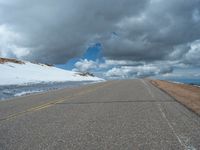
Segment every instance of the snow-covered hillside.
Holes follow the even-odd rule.
[[[74,81],[102,81],[103,79],[97,77],[87,76],[82,76],[77,73],[78,72],[69,71],[61,69],[55,67],[42,64],[36,64],[24,61],[18,61],[14,62],[9,60],[7,61],[1,61],[0,64],[0,85],[4,85],[23,84],[33,83],[48,82],[55,82]],[[5,60],[3,59],[1,58],[1,60]]]

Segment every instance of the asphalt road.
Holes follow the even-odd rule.
[[[112,81],[90,85],[74,89],[66,89],[16,98],[11,100],[0,102],[0,149],[5,150],[77,150],[81,149],[88,150],[121,150],[131,150],[138,149],[143,150],[147,149],[166,150],[172,150],[187,149],[196,150],[200,149],[200,117],[195,114],[174,100],[169,96],[152,85],[148,81],[142,80],[126,80],[122,81]]]

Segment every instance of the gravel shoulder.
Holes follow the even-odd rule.
[[[199,115],[200,115],[200,88],[195,86],[184,84],[172,83],[167,81],[159,80],[151,80],[150,82],[155,86],[163,90],[173,97],[179,102],[185,106]]]

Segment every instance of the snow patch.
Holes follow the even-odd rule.
[[[25,91],[18,93],[17,93],[13,96],[18,96],[16,97],[26,95],[34,93],[40,93],[44,91],[42,90],[34,90],[32,91]]]
[[[29,84],[45,82],[57,82],[76,81],[103,81],[105,80],[97,77],[87,76],[82,76],[77,73],[78,72],[64,70],[59,68],[42,64],[36,64],[28,62],[24,62],[24,64],[19,64],[11,62],[5,62],[7,63],[0,64],[0,85],[14,85]]]

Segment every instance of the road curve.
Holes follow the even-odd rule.
[[[63,149],[76,150],[80,149],[87,150],[103,150],[119,150],[149,149],[162,150],[160,149],[168,150],[189,149],[196,150],[200,149],[200,117],[195,114],[177,102],[172,98],[149,83],[148,81],[140,79],[130,80],[110,81],[86,86],[74,89],[65,89],[16,98],[11,100],[0,102],[0,150],[65,150]]]

